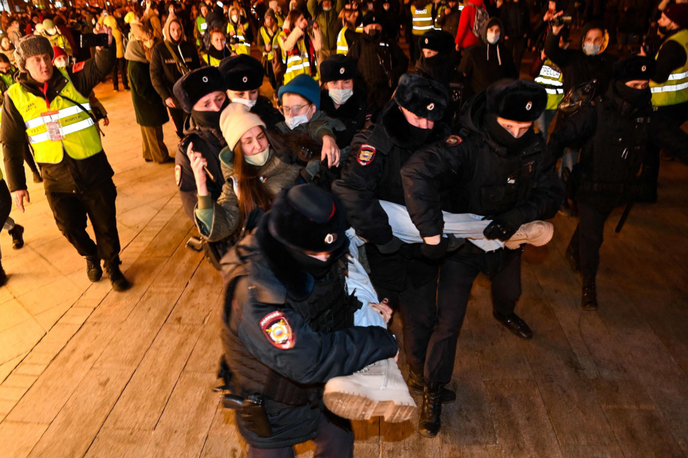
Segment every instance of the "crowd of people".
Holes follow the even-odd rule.
[[[186,1],[121,7],[44,10],[0,16],[0,88],[3,94],[0,136],[6,172],[0,184],[0,220],[12,236],[14,249],[22,249],[24,228],[8,217],[13,203],[20,212],[29,201],[24,162],[44,188],[58,228],[84,259],[89,280],[100,281],[104,268],[116,292],[132,286],[121,270],[114,175],[100,141],[100,126],[109,124],[106,110],[92,90],[110,75],[114,91],[129,90],[142,137],[142,158],[148,162],[175,162],[174,175],[184,210],[199,232],[186,246],[202,252],[222,274],[225,286],[222,374],[226,383],[225,406],[236,409],[237,424],[252,457],[293,457],[292,446],[311,439],[316,443],[315,456],[353,456],[353,434],[348,420],[381,416],[391,422],[408,420],[416,407],[412,394],[422,395],[418,431],[427,438],[440,432],[442,404],[455,401],[457,395],[447,388],[453,372],[458,340],[474,279],[481,273],[491,280],[494,319],[520,339],[532,339],[533,331],[515,311],[521,292],[521,257],[526,244],[541,246],[551,239],[556,212],[579,219],[565,255],[573,271],[581,275],[581,309],[597,310],[596,279],[605,222],[617,206],[656,201],[661,151],[688,164],[688,138],[681,127],[688,119],[688,3],[663,0],[657,5],[629,0],[560,1],[514,0],[483,1],[311,0],[198,3]],[[404,381],[397,364],[399,348],[387,325],[395,310],[401,315],[404,351],[410,374]],[[173,158],[164,143],[162,126],[172,120],[180,142]],[[85,231],[89,219],[97,241]],[[0,265],[0,284],[9,279]]]

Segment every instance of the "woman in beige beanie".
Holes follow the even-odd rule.
[[[206,181],[208,177],[204,169],[207,163],[201,154],[192,150],[192,144],[188,152],[198,191],[198,202],[194,215],[199,232],[206,241],[214,242],[223,240],[238,233],[249,213],[257,207],[267,211],[271,205],[273,197],[281,190],[292,186],[296,183],[301,167],[293,163],[287,144],[279,135],[266,130],[263,121],[256,115],[250,112],[246,106],[238,103],[231,103],[223,112],[220,119],[220,127],[228,146],[220,152],[219,157],[225,182],[222,193],[215,203],[209,195]]]

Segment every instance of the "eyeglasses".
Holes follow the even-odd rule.
[[[296,116],[304,109],[302,108],[309,106],[309,104],[304,104],[302,105],[290,107],[283,106],[282,109],[283,113],[286,114]]]

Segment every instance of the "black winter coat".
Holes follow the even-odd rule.
[[[108,183],[114,173],[105,155],[102,151],[86,159],[76,161],[65,154],[60,164],[41,164],[43,173],[44,184],[46,191],[63,192],[83,192],[96,185]],[[11,192],[18,190],[26,190],[26,180],[23,163],[25,150],[28,142],[24,119],[6,92],[2,110],[2,121],[0,135],[3,151],[7,183]],[[76,90],[85,97],[110,73],[116,61],[116,45],[114,41],[111,45],[95,52],[94,58],[85,61],[82,66],[68,69],[68,73]],[[48,83],[47,98],[51,103],[69,81],[53,66],[53,74]],[[45,98],[40,85],[25,72],[19,72],[15,77],[16,82],[41,99]]]
[[[323,384],[333,377],[349,375],[377,361],[395,356],[398,347],[392,333],[381,327],[350,327],[330,332],[317,332],[311,325],[312,318],[302,315],[293,305],[294,301],[305,301],[317,290],[316,280],[294,261],[283,246],[271,237],[264,219],[260,226],[243,239],[223,258],[223,277],[228,285],[223,317],[225,358],[234,377],[233,393],[243,396],[254,393],[263,393],[273,435],[269,437],[260,437],[248,429],[241,416],[237,413],[237,424],[242,435],[253,447],[266,448],[288,447],[315,438],[318,433],[318,420],[323,409],[321,401]],[[329,282],[325,287],[336,288],[324,296],[336,299],[332,305],[340,305],[341,295],[348,295],[339,282]],[[288,394],[289,402],[280,402],[269,392]],[[269,332],[274,326],[283,331],[278,337]]]
[[[256,104],[249,110],[260,117],[266,125],[267,129],[275,132],[277,124],[284,121],[284,116],[277,110],[269,99],[265,96],[259,95]]]
[[[527,3],[523,0],[519,0],[518,2],[508,1],[504,3],[500,10],[500,18],[504,25],[503,35],[512,39],[518,39],[526,37],[530,32],[530,11]]]
[[[571,88],[594,79],[598,80],[597,87],[597,94],[601,94],[605,93],[611,80],[613,64],[617,61],[617,57],[604,51],[594,56],[588,56],[581,49],[569,50],[563,49],[559,47],[559,36],[553,33],[549,33],[545,42],[545,52],[548,58],[562,69],[564,77],[564,91],[568,92]],[[586,37],[585,36],[590,27],[584,27],[582,31],[582,37]]]
[[[176,107],[181,109],[181,105],[178,100],[174,97],[173,90],[174,85],[182,76],[177,67],[175,59],[167,48],[166,43],[170,46],[180,61],[183,61],[190,70],[199,69],[201,65],[198,53],[194,45],[189,42],[183,41],[177,45],[167,41],[158,43],[153,49],[151,56],[150,73],[152,84],[164,102],[167,98],[171,98],[175,101]]]
[[[423,237],[435,236],[443,233],[442,182],[436,179],[449,171],[454,177],[451,194],[452,213],[473,213],[479,215],[494,217],[498,216],[516,228],[525,223],[554,217],[563,201],[564,193],[560,180],[554,170],[555,161],[547,152],[543,138],[531,132],[531,139],[516,154],[508,153],[507,149],[492,139],[483,124],[486,100],[483,92],[467,103],[462,114],[461,124],[468,133],[461,138],[453,136],[432,145],[416,153],[402,168],[401,173],[407,208],[414,223]]]
[[[169,121],[169,116],[163,101],[153,86],[150,75],[150,64],[146,63],[128,60],[128,72],[131,89],[131,95],[136,117],[137,124],[146,127],[159,127]]]
[[[321,92],[321,103],[320,110],[328,117],[339,120],[346,126],[346,130],[336,132],[336,139],[338,146],[342,149],[348,147],[353,139],[354,135],[362,130],[366,121],[367,113],[367,89],[363,83],[355,86],[353,94],[347,102],[337,108],[328,94],[328,90],[324,88]]]

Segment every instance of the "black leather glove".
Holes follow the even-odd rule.
[[[384,254],[390,254],[398,252],[400,248],[404,245],[404,242],[399,239],[394,235],[393,238],[388,242],[382,245],[376,245],[379,251]]]
[[[498,239],[502,241],[505,241],[512,237],[520,227],[522,223],[522,216],[520,211],[516,209],[493,216],[491,223],[484,229],[483,233],[487,239]]]
[[[423,256],[429,259],[436,260],[441,258],[447,253],[449,246],[449,242],[447,238],[441,237],[439,244],[435,245],[430,245],[424,242],[420,247],[420,251]]]

